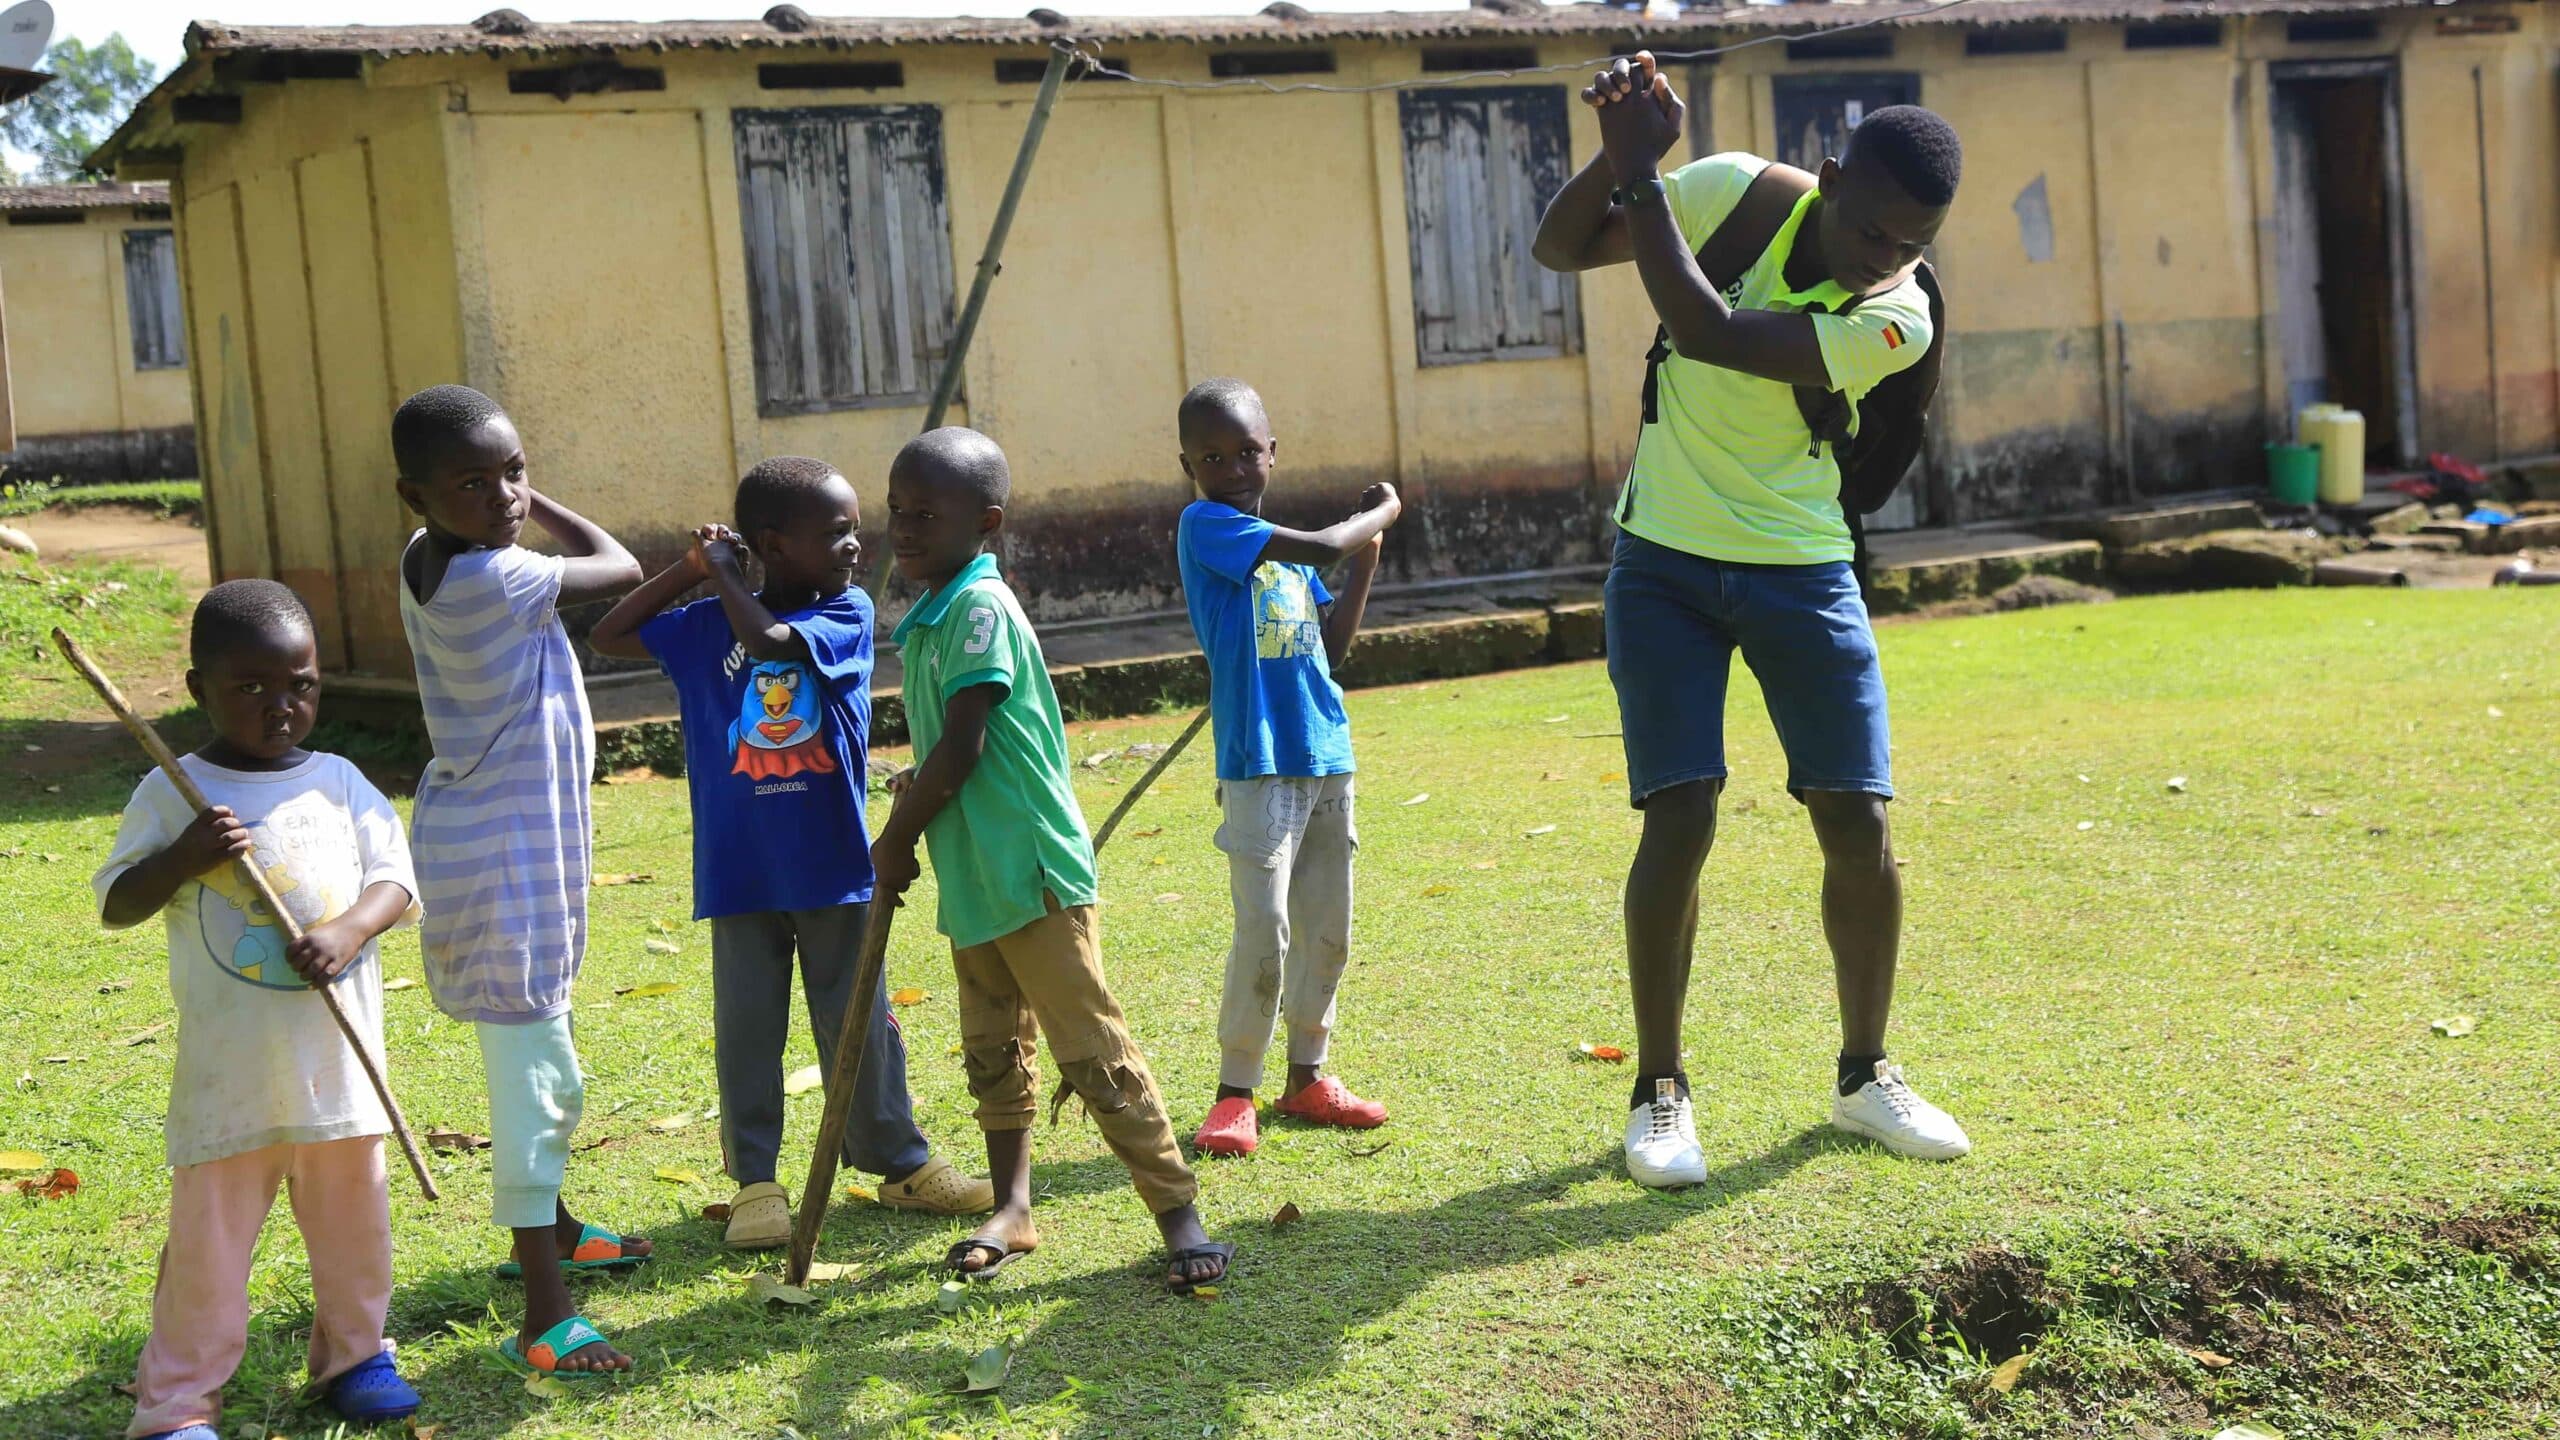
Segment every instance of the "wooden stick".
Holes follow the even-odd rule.
[[[897,901],[877,895],[870,905],[863,947],[833,1051],[833,1063],[826,1077],[825,1107],[795,1223],[785,1271],[785,1283],[796,1286],[805,1284],[824,1222],[850,1112],[857,1076],[865,1051],[875,994],[882,989],[886,952]]]
[[[1094,839],[1094,848],[1097,854],[1138,800],[1212,718],[1210,710],[1205,707],[1129,789],[1096,833]]]
[[[61,627],[52,630],[52,639],[75,670],[79,672],[174,785],[183,799],[199,814],[212,806],[150,723],[136,713],[116,686]],[[362,1042],[329,985],[311,986],[358,1058],[361,1067],[383,1107],[416,1180],[429,1201],[437,1200],[440,1194],[375,1058]],[[238,870],[292,942],[300,940],[304,933],[251,856],[235,857]]]

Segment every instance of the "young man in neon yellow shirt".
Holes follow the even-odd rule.
[[[1701,1183],[1707,1176],[1680,1057],[1680,1029],[1697,928],[1698,884],[1726,775],[1721,724],[1731,660],[1737,648],[1761,685],[1789,763],[1788,787],[1805,805],[1825,858],[1823,921],[1834,959],[1843,1031],[1832,1124],[1912,1156],[1951,1160],[1971,1149],[1962,1127],[1907,1086],[1883,1047],[1901,925],[1901,893],[1885,809],[1892,793],[1884,688],[1871,626],[1850,564],[1853,552],[1832,446],[1815,438],[1796,400],[1796,386],[1843,394],[1851,406],[1878,382],[1915,362],[1933,342],[1929,305],[1912,275],[1953,201],[1962,155],[1952,128],[1929,111],[1899,106],[1872,113],[1789,212],[1762,253],[1720,293],[1695,257],[1769,165],[1742,153],[1708,157],[1663,176],[1659,161],[1681,135],[1684,108],[1647,53],[1600,71],[1582,97],[1598,109],[1603,151],[1557,194],[1541,224],[1536,257],[1558,271],[1634,262],[1669,341],[1616,516],[1621,531],[1606,589],[1609,666],[1620,703],[1632,801],[1645,817],[1624,900],[1640,1064],[1624,1142],[1630,1176],[1649,1186]]]

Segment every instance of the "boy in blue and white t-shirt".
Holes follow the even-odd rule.
[[[593,627],[589,643],[602,655],[655,659],[677,687],[694,821],[695,918],[712,923],[715,1051],[725,1168],[741,1187],[732,1201],[724,1241],[737,1250],[781,1247],[793,1232],[789,1197],[775,1179],[786,1097],[781,1062],[789,1030],[794,951],[822,1064],[829,1073],[847,1005],[862,1004],[869,1028],[843,1155],[846,1165],[884,1177],[876,1193],[885,1205],[952,1215],[991,1210],[992,1187],[933,1156],[913,1119],[902,1036],[879,984],[868,997],[851,994],[874,885],[864,810],[874,631],[871,601],[851,583],[860,552],[858,498],[847,480],[823,460],[779,456],[756,465],[738,483],[735,529],[705,525],[687,556],[636,589]],[[762,591],[748,587],[742,562],[749,551],[763,564]],[[707,581],[713,596],[671,609],[678,597]]]
[[[1326,1057],[1339,984],[1348,962],[1355,830],[1350,736],[1341,689],[1332,677],[1357,632],[1380,555],[1380,535],[1401,514],[1401,501],[1386,483],[1368,487],[1359,514],[1318,532],[1276,527],[1259,515],[1278,450],[1260,396],[1238,379],[1214,379],[1192,388],[1178,409],[1182,464],[1202,498],[1185,508],[1178,529],[1178,562],[1193,627],[1209,663],[1223,822],[1215,842],[1229,858],[1236,921],[1220,1013],[1221,1075],[1215,1101],[1194,1139],[1200,1151],[1247,1155],[1259,1145],[1254,1101],[1277,1016],[1288,1019],[1288,1073],[1278,1111],[1316,1123],[1365,1128],[1383,1124],[1387,1110],[1318,1072]],[[1329,592],[1316,570],[1349,559],[1352,567],[1340,598]]]

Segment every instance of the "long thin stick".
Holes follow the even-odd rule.
[[[1094,850],[1099,851],[1139,799],[1204,727],[1211,717],[1210,709],[1204,708],[1128,790],[1096,833],[1094,839]]]
[[[920,433],[940,427],[961,385],[964,363],[994,279],[1001,273],[1001,257],[1061,85],[1080,60],[1076,51],[1065,44],[1053,44],[1049,59],[969,293],[955,327],[952,339]],[[876,606],[894,575],[895,551],[885,543],[869,592]]]
[[[842,1017],[825,1088],[825,1107],[786,1262],[785,1281],[794,1286],[805,1284],[823,1225],[870,1026],[875,996],[881,988],[887,946],[897,901],[882,894],[871,902],[863,949],[858,961],[849,1002]]]
[[[872,996],[879,991],[895,901],[874,898],[849,1003],[840,1024],[831,1072],[826,1078],[826,1103],[786,1262],[785,1283],[804,1285],[824,1222],[851,1107],[854,1086],[870,1028]],[[1205,708],[1137,781],[1094,836],[1094,848],[1097,854],[1138,798],[1162,774],[1209,720],[1209,712]]]
[[[52,638],[69,663],[79,672],[170,780],[184,800],[199,813],[212,807],[207,799],[151,725],[133,710],[116,685],[97,667],[62,628],[53,629]],[[438,1200],[440,1194],[377,1062],[358,1035],[329,985],[312,986],[353,1051],[383,1108],[418,1183],[428,1201]],[[304,932],[250,856],[236,857],[237,869],[291,941],[300,941]]]

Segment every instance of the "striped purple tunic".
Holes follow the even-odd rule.
[[[565,1013],[584,952],[592,836],[589,791],[593,768],[593,729],[580,669],[556,610],[564,560],[513,546],[456,555],[432,599],[421,605],[403,580],[401,616],[413,657],[434,759],[419,782],[410,833],[424,916],[420,931],[428,980],[438,1008],[457,1020],[524,1024]]]

